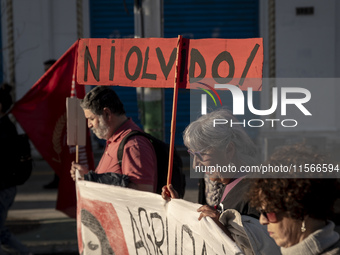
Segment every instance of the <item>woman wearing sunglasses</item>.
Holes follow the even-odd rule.
[[[246,175],[237,170],[242,166],[257,164],[257,150],[255,145],[243,129],[243,126],[239,124],[232,125],[231,123],[240,123],[232,114],[228,109],[219,109],[202,116],[198,119],[190,124],[185,130],[183,135],[184,143],[192,157],[193,161],[193,173],[201,172],[205,173],[211,181],[223,184],[225,188],[222,192],[222,197],[218,208],[211,207],[207,205],[202,206],[197,210],[200,214],[198,219],[200,220],[204,217],[209,217],[213,219],[229,237],[235,241],[245,254],[279,254],[279,249],[275,243],[268,235],[265,229],[258,223],[259,213],[255,207],[251,207],[246,196],[249,190],[250,179],[246,178]],[[163,187],[162,197],[166,200],[173,198],[178,198],[175,190],[169,185]],[[220,120],[221,124],[216,124],[216,120]]]
[[[252,205],[258,208],[261,214],[259,220],[261,224],[267,226],[267,231],[281,249],[283,255],[287,254],[302,255],[307,254],[311,255],[324,254],[331,255],[336,254],[340,254],[340,247],[339,234],[334,231],[334,223],[329,220],[331,216],[334,202],[336,198],[337,190],[336,180],[327,178],[312,178],[308,179],[296,178],[282,179],[255,179],[249,192]],[[311,149],[303,145],[285,146],[274,153],[268,162],[272,165],[283,165],[312,163],[317,164],[321,164],[325,163],[325,157],[319,154],[314,153]]]

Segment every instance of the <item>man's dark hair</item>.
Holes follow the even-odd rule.
[[[43,63],[44,65],[44,69],[45,73],[56,61],[55,59],[52,59],[48,60]]]
[[[48,59],[50,60],[46,60],[43,64],[45,65],[49,65],[49,66],[53,65],[56,61],[55,59]]]
[[[13,102],[12,97],[10,93],[12,89],[12,87],[7,83],[2,83],[4,84],[0,85],[0,102],[2,106],[2,112],[5,113],[9,110]]]
[[[103,114],[103,110],[105,107],[109,108],[111,112],[118,115],[122,115],[125,114],[124,106],[117,95],[114,90],[107,86],[97,86],[85,95],[84,99],[82,99],[80,106],[84,109],[88,109],[92,111],[93,113],[97,115],[101,115]]]

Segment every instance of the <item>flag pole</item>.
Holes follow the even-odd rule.
[[[180,81],[179,76],[180,66],[181,62],[182,40],[182,36],[180,35],[178,36],[177,47],[176,63],[175,72],[174,86],[173,101],[172,113],[171,130],[170,142],[169,151],[169,159],[168,168],[167,185],[171,184],[173,166],[174,148],[175,137],[176,125],[177,105],[178,97],[178,90]]]
[[[75,80],[77,64],[77,58],[78,50],[76,50],[75,55],[75,59],[74,63],[72,79],[71,90],[71,98],[72,98],[76,97]],[[76,147],[76,163],[79,163],[79,146],[77,142]],[[78,42],[79,44],[79,39]]]

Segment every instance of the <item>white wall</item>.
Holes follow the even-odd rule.
[[[340,28],[340,19],[337,14],[340,10],[340,3],[336,0],[316,1],[318,0],[299,0],[291,1],[276,1],[276,78],[335,78],[340,75],[340,34],[338,31]],[[310,105],[314,113],[313,120],[320,120],[311,126],[311,121],[304,121],[295,131],[314,130],[320,131],[325,130],[340,130],[340,119],[338,103],[340,94],[339,86],[336,79],[332,87],[329,82],[327,86],[323,86],[322,80],[318,79],[319,86],[314,85],[310,87],[312,94],[312,105]],[[261,13],[260,26],[260,31],[261,35],[264,39],[265,54],[264,61],[264,77],[268,77],[268,0],[262,0],[260,6]],[[261,95],[261,102],[263,109],[268,109],[271,95],[269,86],[264,86]],[[314,15],[296,15],[296,7],[314,7]],[[306,88],[306,82],[296,83],[296,87],[302,86]]]
[[[285,77],[289,78],[296,77],[304,78],[309,77],[334,77],[335,73],[335,56],[337,28],[339,28],[336,23],[337,9],[336,0],[326,0],[322,1],[316,0],[301,0],[291,1],[276,1],[276,27],[277,31],[276,36],[277,62],[277,66],[276,71],[277,77]],[[314,15],[296,15],[296,7],[314,7]]]
[[[290,0],[284,1],[276,0],[276,21],[276,78],[298,78],[301,82],[290,83],[288,86],[303,87],[310,90],[312,98],[308,104],[308,108],[313,115],[311,118],[298,116],[302,113],[298,110],[290,110],[290,117],[297,118],[300,122],[298,127],[290,130],[280,127],[273,129],[261,128],[260,135],[260,140],[276,138],[280,137],[286,140],[304,137],[325,138],[329,147],[335,145],[340,148],[340,115],[339,103],[340,93],[340,78],[335,78],[340,76],[340,18],[338,14],[340,11],[340,2],[337,0],[326,0],[322,1],[314,0]],[[268,2],[273,0],[260,0],[260,36],[264,38],[264,49],[265,53],[264,60],[264,77],[268,77]],[[263,87],[261,94],[261,105],[264,110],[269,108],[271,94],[270,87],[267,82]],[[296,15],[296,7],[314,7],[314,15]],[[316,78],[310,80],[307,78]],[[306,85],[309,81],[310,85]]]
[[[49,59],[58,59],[77,39],[77,23],[76,0],[13,0],[14,33],[15,69],[16,96],[19,100],[44,73],[43,62]],[[1,8],[2,40],[4,60],[4,81],[8,81],[8,54],[7,29],[6,0],[1,0]],[[88,0],[83,0],[83,31],[84,37],[89,37],[89,13]]]

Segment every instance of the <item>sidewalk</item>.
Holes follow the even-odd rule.
[[[57,189],[47,190],[42,187],[53,179],[54,172],[44,160],[40,159],[34,159],[34,166],[32,174],[29,180],[23,185],[18,187],[18,192],[15,201],[8,214],[7,225],[15,236],[29,247],[34,254],[77,254],[77,245],[76,220],[70,218],[61,212],[55,209],[57,194]]]
[[[43,189],[43,185],[49,183],[53,178],[54,172],[46,162],[40,158],[35,158],[33,171],[29,180],[23,185],[18,187],[18,192],[14,203],[9,212],[6,224],[14,235],[30,248],[33,253],[42,255],[57,254],[72,255],[79,254],[78,251],[76,227],[76,220],[70,218],[61,212],[55,209],[57,194],[57,189]],[[186,194],[184,198],[189,201],[197,202],[198,193],[197,184],[197,179],[190,179],[188,169],[189,165],[189,161],[188,157],[184,157],[183,159],[187,176],[187,185]],[[100,153],[95,153],[96,159]]]

